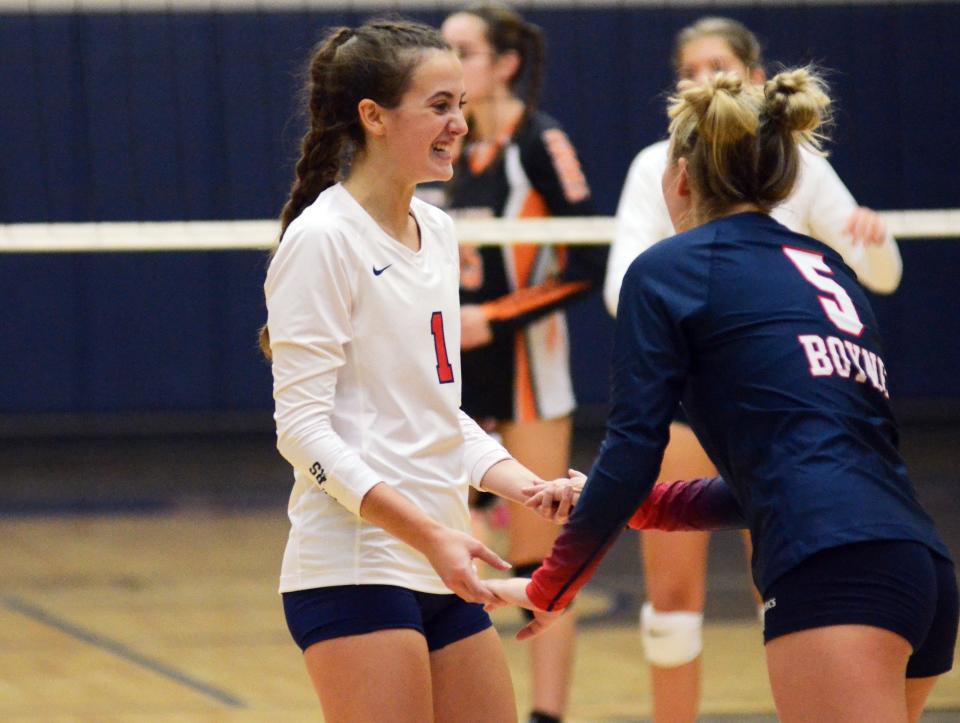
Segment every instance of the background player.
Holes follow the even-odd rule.
[[[648,600],[641,613],[641,637],[651,669],[653,696],[653,719],[659,723],[694,722],[699,709],[703,611],[706,593],[706,570],[709,533],[695,531],[678,536],[652,531],[642,533],[641,544]],[[773,217],[793,230],[813,236],[837,250],[867,288],[879,293],[890,293],[898,287],[902,265],[897,244],[876,212],[858,205],[825,158],[803,148],[797,185],[789,197],[772,211]],[[605,280],[604,299],[611,314],[616,315],[621,280],[633,259],[656,242],[674,233],[660,189],[660,180],[667,161],[667,140],[643,149],[631,165],[617,211],[617,224]],[[759,41],[745,26],[731,19],[710,17],[697,21],[677,34],[673,59],[678,78],[703,82],[719,71],[732,72],[753,83],[762,83],[765,77]],[[681,414],[670,427],[670,438],[658,480],[664,483],[716,474],[716,470]]]
[[[452,223],[444,213],[412,197],[416,183],[450,178],[455,141],[467,131],[461,107],[464,93],[461,63],[436,30],[415,23],[376,20],[357,29],[335,28],[312,56],[308,89],[309,124],[290,197],[282,213],[282,240],[270,264],[265,286],[269,323],[262,340],[272,357],[278,448],[296,472],[289,506],[291,528],[279,582],[289,629],[300,647],[327,721],[516,721],[515,700],[500,640],[479,603],[493,598],[472,567],[474,557],[501,568],[509,566],[468,534],[467,482],[522,500],[521,488],[535,478],[460,410],[458,251]]]
[[[490,586],[504,599],[528,602],[543,610],[561,610],[581,587],[655,481],[674,409],[681,397],[693,427],[724,475],[707,486],[703,527],[738,518],[746,521],[754,539],[753,578],[764,597],[767,668],[781,721],[916,721],[938,676],[952,667],[958,615],[956,578],[945,547],[916,498],[899,453],[876,320],[854,273],[831,247],[783,227],[768,213],[791,192],[802,162],[797,143],[812,144],[829,102],[818,79],[804,69],[779,74],[761,89],[725,72],[702,84],[682,82],[670,107],[670,147],[661,185],[672,222],[681,233],[642,254],[630,267],[621,289],[613,365],[612,407],[600,456],[550,557],[528,585],[520,578]],[[550,623],[552,613],[537,620],[524,636]]]
[[[488,430],[499,432],[507,449],[526,466],[548,479],[565,475],[569,463],[574,397],[570,373],[567,324],[561,309],[601,282],[606,250],[546,245],[516,245],[502,247],[462,248],[461,308],[464,381],[463,408]],[[460,214],[506,217],[591,214],[593,210],[589,189],[572,145],[556,121],[536,108],[545,63],[542,31],[505,6],[486,2],[453,14],[443,23],[442,32],[463,60],[470,128],[449,189],[449,207]],[[566,708],[574,653],[574,621],[572,615],[534,643],[531,654],[533,709],[530,721],[560,721]],[[510,558],[520,571],[532,571],[548,552],[558,531],[554,525],[513,505],[509,515]]]

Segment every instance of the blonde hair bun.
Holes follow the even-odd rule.
[[[761,87],[730,73],[719,73],[701,84],[683,80],[669,101],[670,133],[670,162],[685,158],[689,180],[698,197],[696,214],[699,219],[715,218],[737,204],[750,203],[767,212],[787,197],[793,188],[800,166],[800,144],[806,145],[818,152],[822,135],[817,132],[827,118],[830,104],[825,85],[810,68],[781,72]]]
[[[668,114],[671,119],[670,131],[683,127],[690,132],[696,131],[699,136],[713,145],[723,146],[736,142],[749,135],[755,135],[759,126],[758,113],[761,97],[754,87],[735,74],[723,72],[702,83],[686,80],[678,84],[677,93],[671,100]]]
[[[829,115],[831,102],[827,94],[826,84],[811,68],[807,67],[779,73],[764,84],[765,103],[764,110],[768,118],[780,127],[786,132],[800,135],[799,141],[818,147],[820,138],[816,131],[829,120]]]

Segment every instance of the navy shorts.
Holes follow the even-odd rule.
[[[822,551],[806,559],[773,582],[764,593],[764,642],[791,633],[812,628],[849,624],[874,626],[894,632],[908,641],[914,650],[907,667],[907,678],[929,677],[947,672],[952,666],[958,626],[958,589],[953,564],[917,541],[879,540],[840,546]]]
[[[283,605],[288,628],[297,645],[303,650],[318,642],[335,638],[363,634],[386,629],[415,629],[425,636],[429,651],[434,651],[491,627],[491,620],[481,604],[467,602],[453,594],[429,594],[391,585],[344,585],[282,593]]]

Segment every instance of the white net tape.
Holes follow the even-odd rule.
[[[55,253],[268,250],[273,247],[279,227],[276,219],[247,221],[221,221],[31,224],[0,225],[0,253]],[[607,244],[612,240],[615,226],[614,217],[583,217],[520,219],[461,219],[456,222],[458,235],[462,243],[478,245],[506,245],[517,243]],[[960,209],[939,210],[886,211],[881,214],[897,240],[960,238]]]

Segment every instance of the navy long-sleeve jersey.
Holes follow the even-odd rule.
[[[710,513],[730,516],[738,511],[723,494],[732,491],[754,540],[753,578],[761,590],[806,557],[826,548],[873,539],[915,539],[947,557],[948,553],[918,501],[897,448],[898,434],[890,408],[887,378],[875,316],[855,276],[835,251],[811,238],[796,234],[762,213],[743,213],[717,220],[661,242],[637,257],[622,285],[613,358],[611,408],[605,441],[572,516],[527,590],[533,603],[544,609],[563,608],[586,581],[607,549],[649,493],[657,476],[673,413],[681,400],[697,436],[725,479],[698,502],[714,498],[727,508]]]

